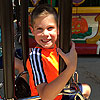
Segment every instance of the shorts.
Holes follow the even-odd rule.
[[[75,95],[63,95],[62,100],[74,100]],[[78,83],[78,85],[82,93],[82,84],[80,83]],[[78,96],[76,99],[76,100],[80,100]]]

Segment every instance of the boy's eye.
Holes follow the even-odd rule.
[[[48,27],[48,31],[50,31],[55,28],[53,27]]]
[[[42,32],[44,30],[41,28],[37,28],[37,31]]]

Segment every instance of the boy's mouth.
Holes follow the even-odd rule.
[[[44,43],[47,43],[51,41],[51,39],[46,39],[48,40],[40,40]]]

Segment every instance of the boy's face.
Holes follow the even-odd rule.
[[[39,46],[43,47],[44,48],[54,48],[55,43],[57,39],[57,25],[53,15],[51,14],[46,15],[48,16],[41,16],[37,17],[34,21],[33,30],[33,34],[35,37],[35,39]]]

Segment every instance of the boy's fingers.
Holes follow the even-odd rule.
[[[75,43],[73,41],[71,42],[72,48],[76,49],[75,48]]]
[[[62,58],[64,59],[65,54],[64,54],[60,48],[57,48],[57,51]]]

